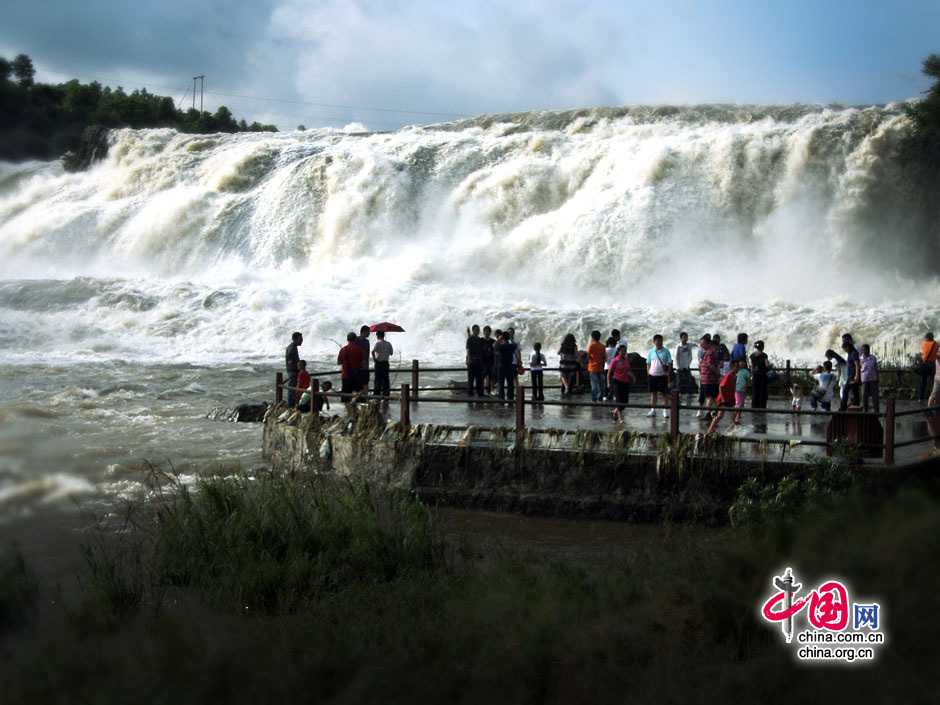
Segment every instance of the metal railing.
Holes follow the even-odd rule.
[[[419,388],[420,372],[437,373],[467,373],[467,367],[443,367],[421,368],[419,360],[414,359],[409,367],[397,367],[388,369],[390,374],[410,373],[413,392],[416,396],[419,389],[429,391],[438,390],[443,391],[453,387],[429,388]],[[815,372],[816,368],[808,367],[797,367],[793,366],[790,359],[786,359],[783,367],[771,366],[766,368],[768,372],[772,372],[778,375],[779,383],[783,384],[785,389],[789,389],[793,382],[795,375],[805,375]],[[917,371],[912,368],[885,367],[879,369],[879,375],[885,377],[894,375],[897,386],[901,386],[902,375],[918,375]],[[312,377],[326,377],[340,375],[340,369],[310,373]],[[561,372],[561,367],[543,367],[543,372]],[[689,372],[699,372],[699,367],[690,367]],[[528,372],[530,368],[523,366],[523,370]]]
[[[434,397],[417,393],[436,391],[458,391],[458,387],[419,387],[421,367],[418,360],[413,360],[410,367],[392,369],[388,372],[411,372],[411,383],[400,384],[399,395],[382,396],[359,391],[350,393],[320,391],[320,377],[340,375],[340,370],[310,373],[312,386],[308,389],[293,388],[295,392],[311,392],[311,410],[315,409],[318,397],[340,399],[346,402],[354,400],[400,402],[400,426],[406,430],[411,424],[411,407],[419,402],[432,403],[490,405],[503,406],[513,403],[515,412],[514,431],[518,441],[527,433],[525,406],[627,409],[650,409],[650,404],[637,404],[608,401],[544,400],[526,399],[526,386],[521,384],[517,377],[514,387],[514,399],[506,400],[500,398],[467,396]],[[730,414],[776,415],[780,416],[826,418],[839,417],[857,425],[861,419],[884,419],[883,440],[879,443],[858,443],[862,447],[879,452],[886,466],[894,466],[896,449],[927,442],[940,440],[940,435],[933,434],[900,442],[895,441],[896,422],[899,418],[940,412],[940,406],[897,412],[895,399],[884,399],[885,413],[861,411],[808,411],[789,409],[752,408],[722,406],[721,410]],[[680,405],[680,392],[674,389],[668,396],[669,404],[661,407],[669,410],[669,436],[674,441],[680,437],[681,411],[718,411],[718,406]],[[275,400],[279,403],[283,401],[283,390],[291,388],[284,383],[284,374],[278,371],[275,382]],[[833,443],[797,437],[801,446],[825,447],[830,454]],[[428,373],[467,372],[467,367],[423,368]],[[763,443],[764,439],[740,437],[736,440],[746,443]],[[810,368],[791,368],[788,360],[787,372],[808,370]],[[543,368],[544,371],[558,371],[558,368]],[[559,387],[544,385],[545,390]],[[543,429],[530,429],[539,432]]]

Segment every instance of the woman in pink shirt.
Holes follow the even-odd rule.
[[[608,371],[608,387],[612,389],[614,398],[618,405],[613,411],[613,416],[616,421],[622,421],[622,411],[629,402],[630,385],[634,380],[625,344],[620,344],[617,348],[615,357],[611,360]]]

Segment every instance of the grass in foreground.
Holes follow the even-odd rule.
[[[930,702],[936,683],[940,522],[937,500],[921,491],[874,504],[855,498],[803,522],[753,533],[727,529],[721,541],[683,531],[657,545],[616,550],[607,565],[540,561],[508,550],[495,557],[469,558],[436,538],[433,514],[412,498],[381,495],[364,486],[265,477],[204,480],[195,491],[166,492],[155,511],[137,513],[137,529],[89,545],[81,585],[60,610],[6,624],[0,659],[8,702],[278,702],[303,700],[350,703],[390,702],[689,702],[736,698],[744,702],[843,701],[863,693],[865,701]],[[757,607],[782,565],[791,565],[806,577],[843,576],[861,594],[882,599],[890,641],[880,662],[869,668],[800,668],[782,647],[777,631],[758,622]],[[30,594],[0,585],[2,599],[0,613]],[[2,583],[19,584],[29,568],[2,571]]]

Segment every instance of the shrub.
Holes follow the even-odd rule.
[[[34,611],[38,591],[36,579],[19,550],[11,547],[0,552],[0,632],[22,626],[28,622]]]

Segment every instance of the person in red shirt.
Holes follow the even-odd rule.
[[[716,405],[719,394],[718,386],[720,381],[720,355],[717,347],[713,342],[710,334],[704,334],[699,342],[700,353],[699,360],[699,406],[705,408],[697,411],[695,416],[698,418],[709,415],[708,407],[713,401]]]
[[[299,391],[299,394],[302,394],[309,389],[311,382],[311,377],[306,368],[307,365],[306,360],[300,360],[298,364],[298,369],[295,392]],[[295,398],[299,398],[298,394]]]
[[[606,360],[606,347],[600,342],[601,332],[596,330],[591,332],[591,340],[587,347],[588,362],[587,367],[590,376],[591,392],[592,402],[602,401],[606,396],[606,383],[604,371]]]
[[[743,361],[739,359],[732,362],[730,370],[722,377],[718,387],[719,394],[715,404],[718,406],[718,412],[711,422],[707,431],[707,435],[713,433],[717,428],[724,414],[724,408],[735,409],[735,404],[736,378],[738,369],[742,366]]]
[[[337,357],[337,363],[341,368],[341,391],[344,401],[349,401],[352,392],[357,391],[359,382],[361,378],[362,361],[364,353],[363,349],[357,342],[357,336],[353,331],[347,334],[347,344],[341,348]]]

